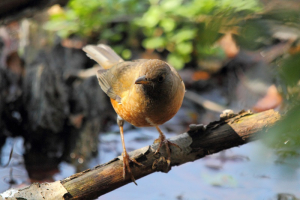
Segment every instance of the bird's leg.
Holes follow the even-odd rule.
[[[159,141],[159,145],[156,151],[155,152],[156,155],[159,151],[163,143],[164,144],[165,144],[167,156],[168,156],[167,159],[168,167],[170,167],[171,157],[170,147],[169,145],[177,147],[181,150],[181,149],[177,144],[173,143],[166,139],[165,135],[163,133],[158,126],[155,126],[158,131],[160,135],[158,139]]]
[[[124,134],[123,129],[124,121],[119,115],[117,118],[117,123],[120,129],[120,133],[122,142],[123,150],[122,154],[123,158],[123,179],[125,179],[126,175],[126,170],[127,170],[131,177],[131,180],[137,185],[135,181],[135,179],[132,173],[129,163],[130,161],[136,163],[138,165],[142,166],[142,164],[138,162],[133,158],[131,159],[128,154],[126,150],[124,138]]]

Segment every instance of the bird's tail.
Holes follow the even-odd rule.
[[[83,48],[83,52],[84,50],[87,54],[87,56],[94,60],[99,64],[105,69],[109,69],[110,68],[114,65],[118,63],[123,61],[123,59],[112,49],[108,46],[103,44],[98,44],[100,45],[88,45]]]

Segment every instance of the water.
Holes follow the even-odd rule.
[[[19,137],[15,138],[7,138],[5,144],[2,149],[1,162],[1,166],[3,166],[7,164],[9,160],[9,156],[11,151],[12,145],[13,147],[13,152],[9,167],[0,167],[0,192],[2,192],[8,189],[13,186],[16,186],[21,187],[29,184],[28,183],[29,178],[26,170],[24,165],[24,161],[22,156],[24,152],[23,143],[23,138]]]
[[[99,200],[122,199],[143,199],[147,200],[178,199],[248,199],[269,200],[276,199],[277,193],[288,193],[300,198],[300,177],[299,160],[295,159],[285,160],[284,164],[276,162],[277,156],[260,141],[256,141],[241,146],[230,149],[214,155],[209,156],[191,163],[187,163],[173,168],[168,174],[158,172],[137,180],[138,187],[131,183],[98,198]],[[121,154],[122,150],[122,146],[119,134],[117,133],[118,126],[112,128],[112,133],[102,133],[98,136],[100,141],[99,148],[99,156],[89,163],[90,167],[106,162]],[[125,130],[125,137],[126,146],[129,151],[135,149],[143,147],[152,143],[159,136],[154,128],[140,128],[142,129]],[[8,180],[9,180],[10,169],[13,168],[13,176],[17,183],[22,185],[28,178],[26,171],[22,163],[22,156],[14,156],[12,160],[11,167],[5,168],[0,170],[1,173],[0,190],[4,191],[9,188]],[[2,162],[5,163],[9,154],[10,148],[14,142],[14,150],[16,155],[22,155],[22,139],[18,138],[14,139],[10,138],[3,148]],[[64,162],[59,165],[60,172],[54,176],[54,180],[60,180],[75,173],[75,168],[71,165]],[[165,132],[168,138],[177,135]]]

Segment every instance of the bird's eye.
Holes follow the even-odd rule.
[[[162,82],[164,80],[164,76],[160,76],[158,79],[158,82]]]

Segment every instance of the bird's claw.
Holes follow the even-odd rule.
[[[171,142],[170,141],[166,139],[162,140],[159,138],[155,140],[154,143],[158,143],[159,141],[159,145],[155,152],[155,154],[159,153],[160,149],[163,144],[165,144],[166,148],[170,149],[169,145],[170,146],[174,146],[178,148],[182,151],[181,147],[175,143]]]
[[[133,183],[134,182],[136,186],[137,184],[131,170],[130,166],[130,162],[132,162],[140,166],[144,166],[144,165],[138,162],[133,158],[130,158],[128,154],[123,152],[122,154],[123,158],[123,178],[125,181],[126,175],[126,170],[130,176],[130,177]]]
[[[158,148],[156,150],[154,154],[158,154],[162,145],[164,144],[166,148],[166,150],[167,156],[166,161],[168,165],[168,167],[170,167],[171,161],[171,157],[170,146],[174,146],[178,148],[182,151],[182,150],[179,145],[175,144],[176,143],[171,142],[165,138],[161,139],[162,138],[159,138],[155,140],[155,144],[157,142],[159,142]]]

